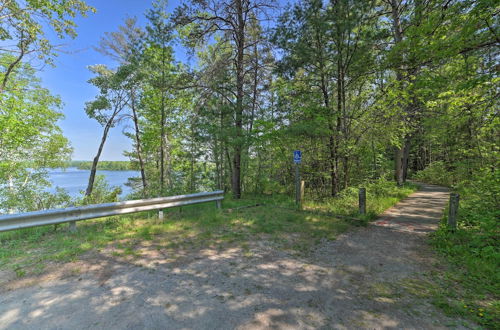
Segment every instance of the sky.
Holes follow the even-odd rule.
[[[116,31],[127,17],[138,17],[140,26],[145,24],[144,14],[151,6],[151,1],[147,0],[87,0],[86,2],[97,9],[97,13],[89,14],[88,18],[76,18],[78,36],[74,39],[54,40],[57,44],[63,43],[62,51],[55,60],[55,67],[45,66],[39,75],[45,88],[49,89],[52,94],[60,96],[64,104],[62,111],[66,117],[58,123],[74,149],[72,160],[91,160],[95,155],[102,136],[102,127],[94,120],[87,117],[84,110],[85,102],[90,101],[97,95],[98,90],[87,82],[92,76],[86,66],[94,64],[105,64],[115,66],[111,60],[95,51],[92,47],[97,46],[104,33]],[[112,129],[109,135],[100,160],[127,160],[123,155],[123,150],[132,150],[131,141],[122,134],[124,126],[119,126]],[[179,2],[170,0],[169,6],[173,9]]]
[[[72,160],[92,160],[96,153],[102,136],[102,127],[94,120],[87,117],[84,110],[85,102],[93,100],[99,91],[87,82],[92,76],[87,67],[94,64],[105,64],[111,67],[117,66],[111,59],[97,52],[92,48],[98,45],[104,33],[117,31],[127,17],[138,17],[138,25],[142,26],[146,25],[145,13],[151,6],[152,0],[88,0],[85,2],[97,9],[97,13],[89,15],[85,18],[80,17],[76,19],[78,36],[74,39],[52,40],[57,44],[63,44],[62,51],[55,60],[55,67],[46,66],[41,71],[39,76],[42,80],[42,85],[50,90],[52,94],[60,96],[64,104],[62,111],[66,117],[58,123],[74,149]],[[126,127],[122,125],[113,128],[110,132],[102,153],[100,160],[128,160],[123,155],[123,150],[132,151],[132,142],[121,133]],[[185,61],[186,57],[184,52],[178,47],[173,47],[176,54],[176,60]],[[169,12],[179,5],[179,0],[172,0],[168,2]],[[284,4],[287,0],[279,0],[277,3]]]

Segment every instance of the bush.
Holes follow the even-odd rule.
[[[94,204],[113,202],[119,201],[119,196],[122,191],[121,187],[110,187],[103,175],[97,175],[94,184],[91,196],[84,197],[76,203],[85,205]],[[84,191],[81,191],[82,195],[84,194]]]
[[[445,167],[444,162],[440,161],[435,161],[423,170],[416,173],[413,178],[419,181],[434,184],[445,186],[451,186],[455,182],[454,177],[451,171]]]
[[[356,187],[350,187],[341,191],[337,197],[329,197],[323,201],[317,202],[310,201],[305,203],[305,208],[316,209],[323,209],[326,211],[341,215],[345,215],[359,217],[358,210],[358,197],[359,187],[365,187],[367,194],[367,212],[366,216],[362,217],[366,220],[372,220],[387,209],[395,204],[400,200],[408,196],[418,188],[409,182],[402,187],[398,187],[394,181],[382,178],[370,182],[366,182]]]
[[[498,220],[500,216],[499,198],[500,192],[500,171],[478,171],[471,180],[463,180],[456,185],[455,189],[460,195],[460,202],[456,232],[450,233],[446,225],[447,217],[446,211],[439,230],[432,235],[432,242],[436,249],[450,261],[452,265],[450,272],[446,276],[454,287],[459,282],[463,289],[455,294],[452,300],[452,305],[459,306],[455,311],[457,315],[463,312],[460,306],[469,306],[466,312],[475,321],[484,326],[489,327],[500,321],[500,303],[499,299],[500,285],[500,248]],[[470,310],[476,311],[480,309],[484,311],[480,313],[470,313]]]

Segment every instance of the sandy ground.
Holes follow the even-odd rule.
[[[349,232],[334,241],[324,241],[307,257],[297,257],[276,249],[267,241],[258,241],[245,253],[237,248],[223,250],[207,249],[186,253],[175,262],[167,262],[167,258],[151,246],[144,246],[140,262],[132,263],[104,254],[96,254],[77,262],[65,265],[43,277],[9,282],[0,290],[0,329],[304,329],[349,329],[358,328],[381,329],[418,329],[461,328],[465,323],[447,318],[425,299],[398,289],[402,283],[420,280],[436,263],[426,241],[426,234],[436,228],[448,197],[446,189],[425,184],[422,189],[386,212],[372,225]]]

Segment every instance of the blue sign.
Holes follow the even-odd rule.
[[[293,154],[294,163],[299,164],[301,163],[302,155],[300,150],[295,150]]]

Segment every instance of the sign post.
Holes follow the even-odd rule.
[[[301,192],[300,171],[300,165],[302,157],[301,151],[299,150],[295,150],[293,154],[293,158],[295,166],[295,196],[296,204],[300,209],[301,196]]]

